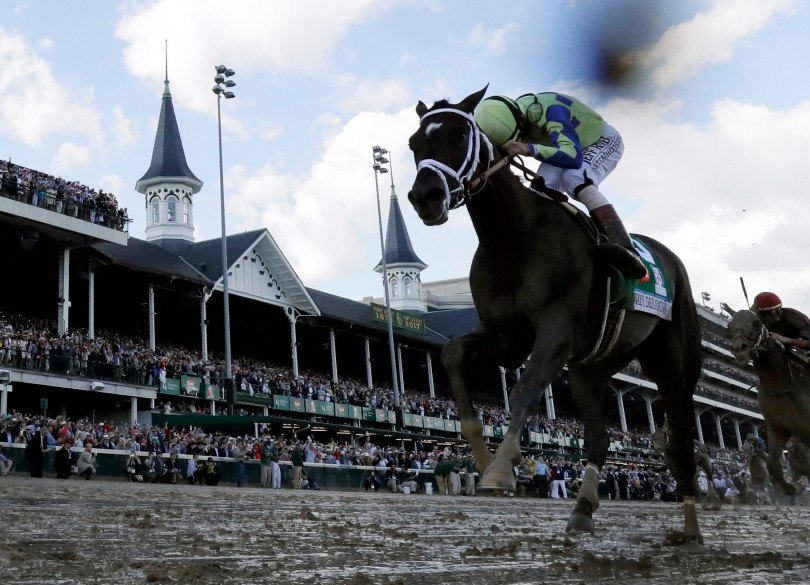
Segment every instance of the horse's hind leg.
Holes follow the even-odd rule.
[[[779,487],[784,494],[792,498],[796,493],[795,487],[785,479],[781,461],[782,454],[789,437],[784,430],[775,428],[771,425],[767,424],[768,451],[767,470],[774,485]]]
[[[696,347],[689,341],[687,332],[681,332],[682,336],[675,336],[673,329],[668,329],[669,334],[653,335],[638,356],[643,371],[656,382],[665,407],[670,429],[670,441],[667,447],[667,455],[673,466],[672,472],[683,497],[684,531],[688,539],[702,544],[703,540],[698,524],[695,504],[697,468],[694,455],[694,438],[696,430],[693,393],[700,372],[699,333]]]
[[[586,457],[588,462],[578,495],[576,505],[568,521],[566,531],[594,532],[594,525],[592,515],[599,506],[598,487],[601,468],[605,461],[609,444],[609,439],[604,423],[603,412],[604,402],[603,397],[606,387],[605,380],[609,379],[609,372],[600,377],[590,373],[586,375],[584,370],[580,367],[569,365],[569,387],[580,412],[584,427]]]
[[[469,389],[481,384],[485,368],[491,368],[493,372],[497,366],[502,364],[507,365],[515,360],[515,355],[520,355],[519,345],[512,339],[482,329],[450,341],[444,347],[442,353],[442,362],[449,379],[460,418],[462,435],[469,443],[474,455],[479,472],[483,473],[489,466],[493,457],[483,440],[483,426],[477,415],[470,397]],[[522,359],[518,358],[515,368],[520,364]],[[528,349],[522,355],[528,355]]]

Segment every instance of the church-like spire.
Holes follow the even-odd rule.
[[[390,306],[396,310],[416,312],[427,312],[426,304],[423,299],[421,283],[421,271],[428,266],[418,257],[413,249],[395,191],[392,176],[390,201],[385,248],[385,282],[388,289]],[[380,273],[384,272],[382,258],[374,270]]]
[[[418,257],[413,249],[398,201],[394,186],[392,184],[385,245],[385,260],[388,267],[394,264],[409,264],[418,266],[420,270],[424,269],[428,266]],[[382,271],[382,258],[374,270],[378,272]]]
[[[135,189],[146,196],[147,219],[146,240],[178,240],[193,241],[193,196],[202,188],[202,183],[193,173],[187,164],[169,88],[167,51],[163,94],[160,114],[150,166],[146,172],[136,183]]]

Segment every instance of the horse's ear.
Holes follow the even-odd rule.
[[[420,118],[424,116],[424,114],[428,111],[428,107],[420,100],[417,105],[416,108],[416,112],[417,114]]]
[[[458,105],[459,109],[468,113],[472,113],[477,105],[483,98],[488,88],[488,83],[483,89],[470,95],[463,100]]]

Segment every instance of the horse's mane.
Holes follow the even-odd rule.
[[[447,99],[443,99],[434,103],[430,110],[436,110],[434,109],[444,108],[454,106],[457,104],[451,104]]]

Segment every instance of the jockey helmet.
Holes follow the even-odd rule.
[[[761,292],[755,296],[752,309],[758,312],[763,312],[775,310],[782,307],[782,303],[779,297],[775,294],[771,292]]]
[[[475,119],[480,128],[495,146],[500,146],[508,141],[516,138],[520,126],[519,122],[523,117],[520,109],[513,100],[498,96],[485,99],[478,104],[475,111]]]

